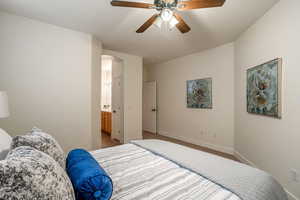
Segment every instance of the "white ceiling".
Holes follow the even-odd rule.
[[[143,56],[146,64],[158,63],[164,61],[203,50],[215,47],[233,41],[252,24],[279,0],[227,0],[223,7],[217,8],[201,9],[181,12],[182,16],[192,29],[188,34],[182,34],[176,29],[171,31],[165,30],[161,30],[153,26],[148,29],[145,33],[141,34],[135,33],[136,29],[141,25],[157,11],[154,10],[113,7],[110,4],[110,0],[0,0],[0,10],[35,19],[68,28],[96,35],[103,43],[105,48],[107,49],[125,52],[136,55]],[[130,0],[135,1],[153,3],[151,0]]]

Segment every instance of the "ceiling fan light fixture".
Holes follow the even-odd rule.
[[[173,15],[173,11],[169,9],[166,8],[162,10],[160,15],[163,21],[167,22],[170,21]]]
[[[176,18],[175,16],[172,16],[171,20],[169,22],[169,29],[173,29],[179,22]]]
[[[153,23],[156,27],[161,28],[162,26],[163,21],[161,17],[159,16],[158,16]]]

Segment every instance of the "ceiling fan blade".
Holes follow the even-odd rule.
[[[150,27],[154,22],[158,16],[158,14],[155,14],[145,22],[136,32],[138,33],[142,33]]]
[[[111,5],[114,6],[126,7],[139,8],[144,8],[149,9],[154,7],[154,5],[152,4],[145,3],[135,2],[121,1],[113,0],[112,2],[111,0]]]
[[[182,1],[179,3],[178,4],[178,10],[186,10],[195,9],[203,8],[218,7],[222,7],[226,0],[192,0],[190,1]]]
[[[175,13],[174,14],[175,18],[180,22],[175,26],[182,32],[180,33],[186,33],[190,31],[191,29],[185,22],[179,14]]]

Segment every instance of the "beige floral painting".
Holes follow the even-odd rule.
[[[187,107],[190,108],[208,109],[212,108],[212,79],[210,78],[205,78],[207,79],[203,79],[191,80],[187,81]]]
[[[250,113],[262,115],[279,118],[281,117],[281,59],[276,59],[263,64],[247,70],[247,111]]]

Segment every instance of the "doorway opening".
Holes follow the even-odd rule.
[[[102,148],[118,145],[124,143],[124,111],[123,107],[124,103],[123,96],[123,61],[119,58],[108,55],[102,55],[101,58],[101,116],[100,120],[101,126]]]

